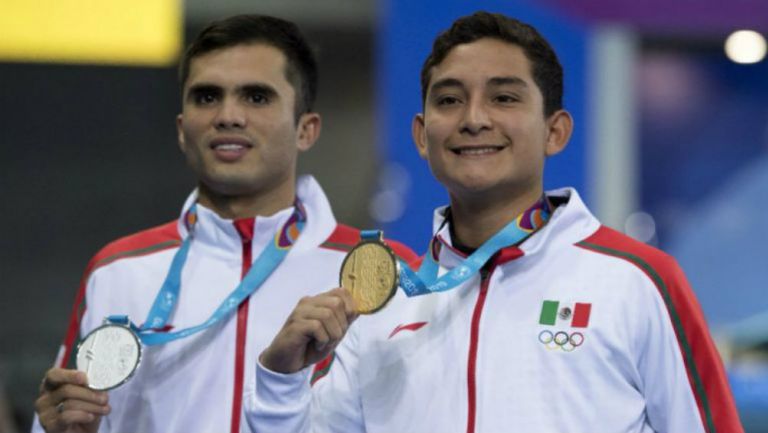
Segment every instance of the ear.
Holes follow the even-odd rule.
[[[420,113],[416,114],[412,122],[412,136],[418,152],[422,159],[427,159],[427,143],[426,136],[424,115]]]
[[[573,129],[573,120],[570,114],[564,110],[558,110],[547,119],[548,129],[548,133],[545,148],[545,156],[552,156],[557,154],[564,150],[568,143]]]
[[[176,118],[177,138],[179,147],[183,153],[186,153],[186,145],[184,137],[183,128],[183,114],[178,114]]]
[[[301,115],[298,126],[297,147],[299,151],[303,152],[309,150],[315,143],[319,137],[321,130],[322,122],[320,114],[312,112]]]

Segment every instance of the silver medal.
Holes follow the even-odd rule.
[[[88,379],[88,386],[92,389],[102,391],[112,389],[124,383],[133,375],[141,360],[141,344],[136,334],[128,327],[112,323],[107,323],[89,333],[78,346],[76,361],[77,370],[84,372]]]

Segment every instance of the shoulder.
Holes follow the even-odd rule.
[[[322,248],[345,252],[349,251],[361,240],[360,230],[343,224],[338,224],[333,232],[320,246]],[[385,241],[398,257],[407,263],[412,263],[419,259],[417,254],[409,247],[402,243],[385,238]]]
[[[177,226],[177,221],[175,220],[170,222],[123,237],[109,243],[96,253],[90,261],[86,270],[86,276],[99,268],[125,258],[143,256],[162,251],[167,249],[174,248],[181,244],[181,238]]]
[[[684,279],[682,271],[674,258],[668,254],[656,248],[636,240],[615,230],[602,225],[595,233],[575,245],[595,253],[611,256],[630,263],[642,271],[658,286],[663,286]]]
[[[692,334],[702,335],[707,333],[706,323],[697,300],[681,268],[673,257],[654,247],[647,245],[608,227],[602,226],[587,238],[575,244],[588,252],[612,258],[617,260],[615,267],[610,270],[605,267],[611,264],[603,262],[597,271],[603,275],[613,275],[620,280],[611,280],[625,288],[631,281],[639,281],[649,291],[635,292],[651,294],[657,308],[641,309],[649,314],[665,311],[670,320],[670,324],[684,347]],[[637,276],[642,276],[639,280],[630,279],[629,270]],[[627,265],[622,268],[620,264]],[[640,274],[634,272],[639,270]]]
[[[609,228],[602,226],[593,234],[575,245],[590,251],[615,257],[631,263],[641,269],[650,279],[656,287],[665,307],[676,339],[689,381],[690,391],[695,398],[701,420],[707,431],[726,431],[743,432],[740,424],[723,366],[715,346],[712,340],[701,308],[681,269],[673,257],[655,248],[640,242]]]

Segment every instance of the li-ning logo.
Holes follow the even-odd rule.
[[[566,352],[571,352],[584,343],[585,339],[584,335],[580,332],[576,332],[568,333],[564,331],[553,332],[548,330],[544,330],[539,333],[538,339],[547,349],[552,350],[560,349]]]

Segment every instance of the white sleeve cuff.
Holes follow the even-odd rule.
[[[269,405],[281,405],[308,404],[311,394],[309,379],[311,368],[307,367],[295,373],[285,374],[272,371],[263,366],[259,359],[257,362],[256,377],[256,394],[258,399],[262,404]]]

